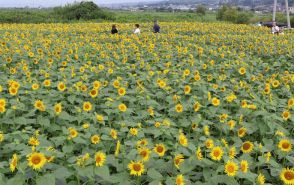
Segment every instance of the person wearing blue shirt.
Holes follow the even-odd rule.
[[[157,21],[154,21],[153,32],[155,33],[159,33],[160,31],[160,26],[159,26]]]

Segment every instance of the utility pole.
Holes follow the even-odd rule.
[[[273,14],[273,20],[271,21],[275,22],[276,20],[276,12],[277,4],[277,0],[274,0]]]
[[[287,19],[287,25],[288,29],[291,29],[290,17],[289,12],[288,0],[285,0],[285,4]]]

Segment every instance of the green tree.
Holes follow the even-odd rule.
[[[101,19],[112,19],[111,15],[100,8],[99,8],[95,3],[91,2],[86,1],[88,2],[83,2],[71,4],[69,4],[63,7],[60,7],[54,8],[54,12],[58,15],[64,19],[73,20],[77,20],[84,19],[82,20]]]
[[[206,10],[207,10],[205,6],[203,5],[198,5],[196,9],[196,13],[203,16],[206,14]]]

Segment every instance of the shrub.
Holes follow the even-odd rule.
[[[54,12],[58,15],[64,19],[73,20],[78,20],[82,19],[84,20],[101,19],[105,19],[109,20],[113,18],[112,17],[111,15],[100,8],[94,3],[92,2],[79,2],[81,3],[70,4],[63,7],[60,7],[54,8]]]
[[[252,16],[252,14],[245,12],[239,12],[236,19],[236,23],[240,24],[244,24],[248,23],[250,19]]]

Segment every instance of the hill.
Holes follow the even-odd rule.
[[[200,3],[207,4],[214,3],[212,4],[221,3],[227,3],[237,5],[243,5],[247,6],[258,5],[268,5],[273,4],[273,0],[169,0],[166,2],[174,4],[196,4]],[[294,0],[289,0],[289,4],[293,6],[294,6]],[[283,0],[278,0],[279,3],[284,4],[285,1]]]

